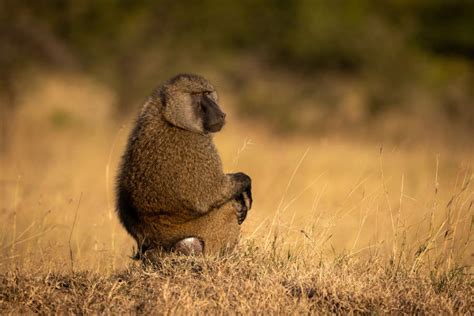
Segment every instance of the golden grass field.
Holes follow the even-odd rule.
[[[0,313],[35,312],[130,312],[183,313],[187,312],[238,313],[328,313],[337,312],[474,313],[474,244],[474,189],[473,184],[474,142],[448,144],[432,139],[417,141],[416,135],[407,143],[393,143],[380,136],[381,142],[357,140],[346,137],[279,136],[273,134],[258,122],[240,121],[234,116],[231,96],[221,93],[221,100],[229,119],[226,127],[215,138],[226,172],[243,171],[253,178],[254,205],[243,225],[243,238],[237,251],[228,257],[187,258],[171,256],[154,269],[144,268],[130,259],[134,243],[117,221],[114,209],[114,183],[117,166],[134,117],[120,124],[110,118],[114,95],[97,82],[78,76],[51,74],[25,89],[13,118],[1,121],[9,127],[6,144],[0,158],[0,248]]]

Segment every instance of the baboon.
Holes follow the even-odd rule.
[[[216,92],[210,82],[200,76],[191,74],[180,74],[170,79],[152,93],[139,114],[128,141],[127,147],[123,157],[117,183],[117,211],[121,222],[130,235],[136,240],[138,250],[136,258],[148,250],[169,251],[200,254],[217,253],[234,247],[238,240],[240,232],[240,225],[244,220],[252,202],[250,177],[243,173],[224,174],[220,157],[212,140],[212,134],[220,131],[225,123],[225,113],[220,109]]]

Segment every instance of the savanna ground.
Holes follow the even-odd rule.
[[[1,206],[0,313],[36,312],[47,313],[62,312],[85,313],[95,312],[184,313],[188,312],[241,313],[319,313],[348,312],[458,314],[474,314],[473,245],[474,205],[472,140],[439,141],[435,135],[418,141],[416,134],[407,142],[376,142],[341,136],[335,137],[285,136],[275,135],[256,122],[239,120],[234,114],[231,93],[221,93],[222,105],[228,113],[229,123],[215,139],[227,173],[238,170],[248,173],[253,179],[254,206],[243,226],[243,237],[237,251],[230,256],[201,258],[169,256],[158,266],[145,268],[130,259],[133,243],[115,217],[113,192],[115,172],[133,118],[121,124],[110,118],[114,94],[91,79],[65,75],[43,75],[40,84],[25,88],[11,119],[1,121],[9,126],[0,157],[0,195]]]

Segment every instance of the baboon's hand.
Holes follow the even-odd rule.
[[[237,172],[239,173],[235,173],[229,174],[236,183],[238,183],[241,190],[239,193],[239,194],[247,189],[251,187],[251,179],[249,176],[242,172]]]
[[[242,194],[243,199],[248,210],[250,210],[252,206],[253,201],[252,197],[251,186],[249,186]]]
[[[235,198],[239,205],[238,209],[236,210],[237,220],[239,225],[243,223],[247,215],[247,211],[251,209],[253,200],[252,201],[251,184],[251,178],[244,173],[238,172],[231,175],[233,179],[238,185],[238,190]]]
[[[252,199],[251,190],[249,189],[250,190],[244,192],[237,198],[237,202],[239,202],[239,207],[236,212],[238,224],[240,225],[243,223],[247,216],[247,214],[250,209],[252,205]]]
[[[236,210],[237,220],[238,224],[240,225],[243,223],[247,216],[248,210],[247,203],[246,203],[244,195],[246,193],[242,193],[239,197],[237,197],[238,206]]]
[[[235,188],[236,190],[234,198],[236,198],[244,192],[250,192],[251,190],[251,178],[247,175],[245,173],[239,172],[237,173],[229,174],[236,185]],[[251,192],[250,194],[250,199],[251,197]]]

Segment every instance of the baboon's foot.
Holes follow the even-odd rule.
[[[200,238],[193,237],[189,237],[181,240],[176,243],[172,249],[172,251],[173,251],[179,254],[186,255],[202,255],[204,251],[204,242],[199,239]]]
[[[243,223],[247,216],[248,210],[251,210],[250,209],[252,205],[252,200],[251,193],[247,192],[243,192],[237,199],[237,203],[238,201],[239,205],[236,210],[237,219],[239,226]]]

